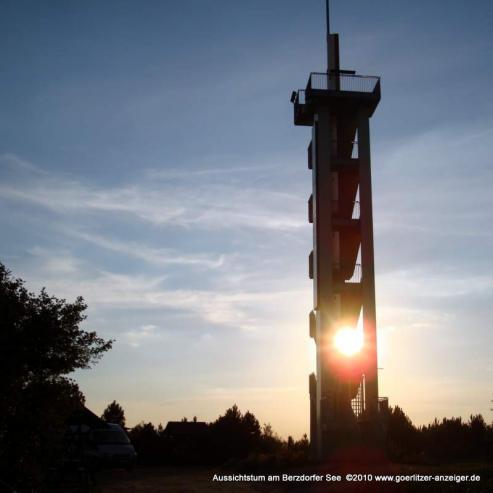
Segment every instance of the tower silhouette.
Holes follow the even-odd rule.
[[[313,250],[309,256],[309,274],[313,281],[313,309],[309,315],[310,335],[315,340],[317,357],[316,374],[310,375],[309,383],[310,399],[310,430],[313,456],[323,458],[339,447],[366,437],[378,435],[379,422],[375,293],[369,120],[380,101],[380,77],[357,75],[353,70],[341,70],[339,60],[339,35],[330,33],[328,0],[327,1],[327,71],[323,73],[311,72],[305,89],[292,92],[295,125],[311,127],[312,136],[308,148],[308,167],[311,171],[313,190],[308,202],[309,221],[313,224]]]

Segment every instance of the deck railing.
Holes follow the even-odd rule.
[[[305,90],[301,89],[299,89],[296,94],[295,104],[299,104],[304,105],[306,102],[306,95]]]
[[[355,397],[351,401],[351,405],[353,412],[357,418],[362,418],[365,411],[365,377],[366,376],[362,375],[361,380],[359,384],[357,393]]]
[[[380,80],[380,78],[376,76],[367,76],[352,74],[341,73],[335,74],[312,72],[307,86],[307,90],[321,90],[326,91],[330,90],[337,91],[352,92],[373,93],[377,87]]]

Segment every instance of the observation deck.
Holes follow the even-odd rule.
[[[340,71],[332,73],[325,73],[311,72],[306,88],[293,91],[291,99],[294,105],[294,124],[300,126],[312,126],[316,106],[329,105],[336,108],[343,104],[345,109],[352,105],[360,107],[366,107],[370,118],[378,104],[381,96],[380,85],[380,78],[376,76],[357,75],[352,71]]]

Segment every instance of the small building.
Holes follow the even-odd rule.
[[[207,436],[209,432],[208,424],[204,422],[194,421],[169,421],[167,425],[162,434],[168,438],[179,440],[179,439],[183,439],[200,438]]]
[[[91,429],[103,429],[108,427],[107,423],[103,419],[98,416],[85,406],[82,406],[81,408],[71,414],[69,418],[67,423],[73,431],[77,431],[83,433],[88,431]]]

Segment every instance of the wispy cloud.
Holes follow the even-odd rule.
[[[185,265],[202,267],[210,269],[214,269],[224,265],[226,256],[224,255],[202,254],[182,254],[173,249],[155,248],[150,247],[144,244],[131,241],[118,240],[93,233],[89,233],[71,229],[66,231],[69,235],[102,248],[144,261],[153,264],[165,266],[172,265]]]
[[[151,340],[155,339],[159,337],[156,332],[157,326],[153,325],[142,325],[137,329],[124,332],[123,336],[130,346],[135,347],[139,347],[143,342],[147,342]]]
[[[149,169],[144,171],[146,178],[163,180],[174,179],[182,179],[191,180],[202,179],[205,177],[229,177],[232,175],[242,175],[256,173],[260,173],[265,174],[266,171],[279,170],[284,168],[281,164],[265,162],[261,164],[239,165],[231,166],[214,167],[214,165],[201,168],[177,169]],[[218,160],[238,163],[238,158],[235,156],[219,156]]]
[[[241,227],[287,231],[297,229],[305,225],[304,216],[299,207],[299,198],[291,194],[280,191],[272,186],[245,186],[240,183],[231,183],[223,177],[215,180],[188,180],[189,175],[184,172],[167,172],[158,180],[151,180],[115,187],[103,188],[99,186],[85,183],[77,179],[51,174],[32,172],[30,176],[3,182],[0,186],[0,197],[7,200],[32,204],[58,214],[125,214],[154,225],[170,225],[188,228],[195,228],[216,230]],[[0,162],[19,163],[23,161],[4,156]],[[216,175],[215,170],[202,170],[197,172],[204,175]],[[172,182],[165,181],[166,173],[171,173]],[[32,170],[20,164],[24,170]]]
[[[160,313],[161,319],[169,319],[170,314],[179,314],[183,321],[174,325],[188,326],[187,318],[197,321],[197,330],[213,331],[216,326],[255,336],[271,334],[289,319],[290,310],[279,311],[279,306],[303,307],[310,298],[308,282],[300,286],[283,259],[284,252],[279,249],[279,233],[293,232],[306,225],[304,199],[275,188],[273,183],[257,179],[231,180],[232,174],[248,175],[250,170],[243,166],[225,175],[216,168],[196,169],[192,174],[179,170],[145,174],[138,183],[106,188],[64,175],[45,172],[29,162],[26,166],[14,156],[2,157],[0,163],[10,170],[0,188],[0,196],[3,200],[22,203],[26,208],[48,216],[46,228],[37,222],[37,237],[46,239],[25,249],[29,256],[16,274],[25,277],[35,289],[45,286],[56,295],[69,299],[82,295],[88,303],[91,319],[99,319],[103,313],[119,314],[129,310],[140,313]],[[102,331],[137,348],[156,339],[158,331],[147,317],[146,323],[124,322],[122,329],[105,324]],[[223,230],[228,228],[236,232],[229,240]],[[138,236],[124,227],[128,224],[138,229]],[[185,232],[178,242],[176,233],[177,227]],[[133,260],[143,261],[147,265],[129,264]],[[166,245],[169,235],[173,240],[173,247]],[[277,251],[276,258],[271,258],[272,249]],[[273,163],[269,173],[278,166]]]
[[[167,274],[153,275],[118,273],[93,268],[89,262],[74,258],[65,252],[49,251],[39,248],[33,248],[30,253],[38,258],[29,276],[29,284],[36,289],[46,286],[50,291],[71,300],[81,294],[88,303],[92,314],[96,314],[101,310],[159,310],[180,312],[186,316],[192,314],[205,322],[214,326],[222,326],[254,334],[261,334],[266,330],[273,331],[273,325],[279,322],[279,313],[275,307],[287,304],[292,307],[303,304],[305,299],[309,299],[308,290],[282,287],[282,279],[276,287],[266,288],[260,285],[252,286],[246,289],[230,289],[229,287],[212,289],[176,288],[167,284]],[[130,330],[133,339],[139,334],[143,337],[140,330]]]

